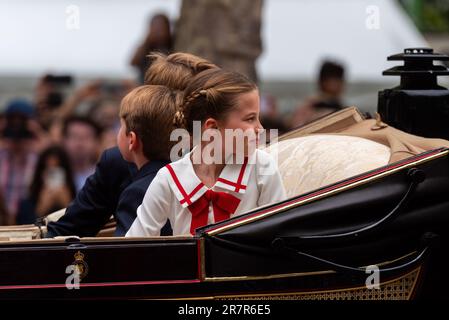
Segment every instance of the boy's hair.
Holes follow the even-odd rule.
[[[178,104],[178,109],[175,115],[174,124],[178,127],[185,127],[191,134],[193,127],[193,121],[204,121],[210,117],[221,121],[235,106],[238,95],[250,92],[257,89],[255,83],[240,73],[218,69],[210,69],[200,73],[191,80],[187,88],[185,89],[182,104]]]
[[[205,70],[218,68],[216,65],[205,59],[188,53],[179,52],[168,55],[157,52],[153,52],[148,55],[150,61],[150,65],[145,74],[145,85],[163,85],[175,90],[184,90],[190,82],[192,77]]]
[[[133,131],[143,144],[143,153],[148,160],[168,160],[171,148],[177,141],[170,141],[170,135],[173,129],[173,120],[177,104],[181,103],[182,99],[181,93],[160,85],[144,85],[134,89],[123,98],[120,108],[120,117],[124,120],[126,127],[126,133]]]

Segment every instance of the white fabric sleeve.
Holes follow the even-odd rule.
[[[167,177],[168,173],[166,168],[162,168],[157,174],[146,191],[142,204],[137,208],[137,216],[130,228],[125,236],[130,237],[159,236],[162,228],[165,224],[171,211],[172,200],[171,191],[169,187]]]
[[[287,198],[286,194],[276,161],[271,155],[266,152],[258,149],[258,155],[256,170],[257,179],[259,194],[258,202],[258,206],[262,206],[282,201]]]

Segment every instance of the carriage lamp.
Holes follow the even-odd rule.
[[[449,55],[434,53],[432,48],[410,48],[404,50],[404,53],[392,55],[386,59],[390,61],[404,61],[404,65],[400,66],[396,66],[387,70],[383,71],[383,75],[390,76],[400,76],[400,85],[396,87],[380,91],[378,95],[378,109],[383,121],[396,128],[416,135],[434,138],[440,138],[449,139],[449,90],[438,84],[437,77],[440,76],[449,75],[449,70],[446,66],[441,64],[437,65],[432,62],[437,61],[449,61]]]

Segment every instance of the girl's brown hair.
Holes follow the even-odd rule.
[[[146,158],[154,160],[168,160],[171,148],[176,142],[170,141],[170,135],[173,129],[173,119],[178,106],[182,101],[182,96],[181,92],[172,90],[164,86],[156,85],[144,85],[134,89],[123,98],[120,108],[120,118],[124,120],[127,133],[133,131],[143,144],[143,153]]]
[[[183,103],[179,105],[175,117],[174,124],[178,127],[185,127],[191,134],[193,129],[193,121],[204,121],[208,118],[213,118],[217,120],[223,120],[230,111],[235,108],[238,95],[256,90],[257,86],[250,80],[242,74],[235,72],[227,71],[220,69],[211,69],[201,72],[192,79],[184,92]]]
[[[145,74],[145,84],[158,85],[163,85],[176,90],[184,90],[195,75],[205,70],[218,68],[216,65],[205,59],[191,54],[180,52],[167,55],[158,52],[154,52],[147,55],[150,60],[150,65]]]

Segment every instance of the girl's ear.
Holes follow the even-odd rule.
[[[218,129],[218,121],[213,118],[209,118],[204,122],[203,129],[203,130],[212,129]]]
[[[128,145],[129,151],[137,150],[139,145],[139,141],[135,132],[131,131],[128,135],[128,141],[129,141]]]

